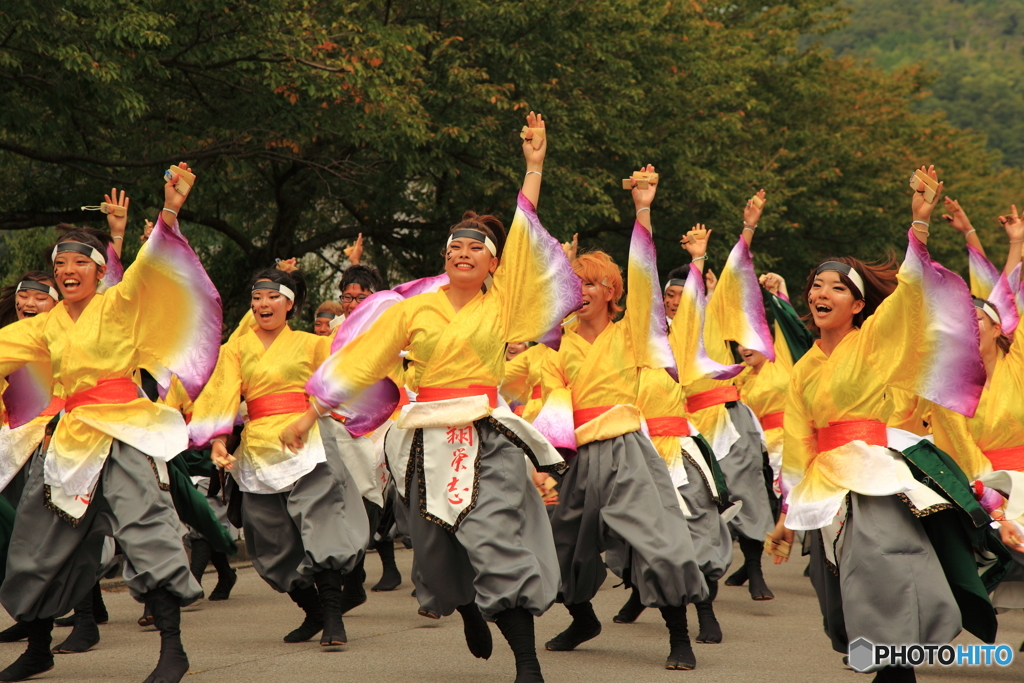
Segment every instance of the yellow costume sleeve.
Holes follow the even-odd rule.
[[[195,402],[189,429],[193,446],[206,446],[212,438],[232,432],[239,407],[243,390],[243,384],[239,338],[235,338],[221,346],[216,366],[210,379]]]
[[[49,350],[42,329],[47,317],[41,315],[13,323],[0,329],[0,377],[6,377],[25,364],[33,362],[44,362],[50,360]]]

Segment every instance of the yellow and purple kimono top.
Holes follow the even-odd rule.
[[[918,486],[902,458],[893,454],[886,446],[902,451],[920,439],[886,424],[894,413],[901,413],[887,387],[901,389],[963,414],[974,414],[986,377],[978,349],[978,330],[969,291],[961,278],[932,262],[925,246],[909,231],[907,256],[899,271],[896,291],[881,303],[860,329],[852,330],[828,357],[817,342],[794,367],[784,417],[783,488],[787,492],[789,529],[819,529],[831,523],[848,492],[878,496],[902,494],[921,511],[927,507],[929,488]]]
[[[724,367],[735,363],[728,342],[733,341],[764,354],[769,361],[775,361],[775,351],[750,251],[746,241],[740,238],[732,250],[720,277],[714,294],[707,306],[703,331],[703,338],[709,358]],[[725,458],[741,436],[729,417],[726,404],[740,400],[740,393],[732,379],[699,379],[686,386],[687,409],[695,426],[709,442],[718,459]],[[689,351],[681,347],[676,354],[684,354]]]
[[[405,384],[418,400],[404,407],[385,444],[388,467],[396,481],[408,483],[406,472],[415,435],[422,434],[427,505],[432,505],[452,457],[452,448],[438,448],[438,433],[442,444],[446,427],[459,439],[470,438],[475,421],[491,417],[532,449],[539,470],[563,468],[561,458],[536,430],[509,410],[498,406],[497,388],[505,376],[505,342],[524,342],[540,338],[580,304],[581,286],[558,242],[543,229],[529,200],[521,194],[500,262],[490,284],[457,312],[447,298],[447,285],[436,291],[425,291],[390,306],[367,330],[345,344],[324,363],[306,385],[308,392],[326,406],[336,406],[351,401],[394,370],[398,355],[405,350]],[[436,517],[448,528],[455,528],[469,508],[462,506],[450,514],[435,507]],[[400,495],[407,499],[408,490],[399,484]],[[464,468],[452,470],[458,480]]]
[[[534,424],[559,448],[571,450],[595,441],[614,438],[641,429],[641,415],[637,403],[641,368],[654,368],[667,375],[665,367],[675,374],[676,370],[666,333],[667,326],[657,276],[656,255],[650,231],[636,221],[632,234],[627,275],[627,309],[623,319],[608,325],[591,344],[574,330],[566,329],[557,354],[549,355],[544,370],[545,406]],[[570,414],[572,431],[551,428],[557,422],[569,426],[569,420],[555,417]]]
[[[267,349],[257,334],[241,334],[232,338],[222,346],[214,373],[195,403],[189,430],[194,445],[205,446],[214,437],[231,433],[242,397],[246,401],[249,418],[242,432],[241,443],[235,454],[237,462],[232,471],[242,490],[251,493],[272,493],[287,490],[298,479],[326,459],[318,425],[314,425],[304,446],[296,455],[282,448],[279,434],[309,406],[304,387],[309,378],[328,356],[331,339],[293,330],[287,324]]]
[[[527,421],[532,423],[543,407],[543,366],[548,355],[557,353],[545,344],[541,343],[530,347],[505,363],[505,375],[499,391],[510,404],[516,404],[514,411]]]
[[[151,362],[179,376],[187,391],[197,394],[213,368],[221,324],[220,297],[178,226],[169,227],[159,219],[151,236],[120,281],[92,299],[77,321],[72,321],[63,302],[46,314],[0,328],[0,376],[5,376],[27,363],[51,363],[54,381],[66,395],[65,415],[58,424],[46,456],[45,480],[48,485],[61,488],[69,496],[88,496],[95,486],[115,438],[158,460],[167,461],[189,446],[185,425],[180,412],[142,397],[131,378],[143,361]]]

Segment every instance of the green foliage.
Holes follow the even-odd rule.
[[[130,190],[134,226],[140,213],[153,218],[158,208],[161,172],[173,161],[188,160],[199,178],[182,215],[186,232],[224,296],[228,321],[246,308],[248,274],[278,257],[303,256],[323,297],[329,294],[341,242],[365,234],[368,259],[395,281],[437,273],[446,229],[468,208],[509,219],[523,171],[518,134],[526,111],[537,110],[549,120],[550,149],[539,212],[547,228],[562,240],[580,232],[581,246],[606,248],[624,263],[633,210],[618,181],[641,163],[655,163],[663,178],[653,217],[664,271],[685,261],[677,237],[699,220],[713,228],[712,264],[720,264],[739,233],[742,205],[758,188],[766,187],[770,199],[753,249],[761,266],[777,268],[797,289],[811,264],[836,251],[869,258],[904,249],[909,218],[908,176],[916,165],[935,162],[974,216],[1003,209],[1000,185],[1011,180],[978,135],[961,133],[937,113],[913,111],[926,83],[919,70],[888,74],[849,59],[835,60],[815,44],[801,49],[799,40],[825,32],[842,18],[826,0],[728,1],[553,0],[543,3],[482,1],[199,0],[195,2],[66,0],[62,2],[15,0],[0,8],[0,172],[0,230],[6,230],[2,248],[22,259],[40,226],[96,219],[75,207],[92,203],[113,185]],[[955,267],[965,264],[962,243],[939,227],[933,239],[935,254]],[[17,277],[11,259],[3,278]]]

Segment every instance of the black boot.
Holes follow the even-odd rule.
[[[641,613],[645,610],[645,606],[641,602],[638,589],[634,587],[629,598],[620,610],[613,618],[613,623],[630,624],[634,623]]]
[[[385,539],[376,543],[375,547],[383,565],[383,573],[380,580],[370,589],[374,592],[384,592],[396,590],[401,584],[402,578],[395,560],[395,550],[393,541]]]
[[[565,606],[573,617],[573,621],[567,629],[545,644],[546,649],[550,651],[569,651],[574,649],[582,643],[596,637],[601,633],[602,627],[594,612],[592,603],[590,601]]]
[[[317,590],[313,585],[297,589],[288,592],[289,597],[305,612],[305,618],[301,625],[289,633],[284,638],[284,642],[293,643],[308,641],[323,629],[323,615]]]
[[[15,642],[26,639],[29,634],[29,628],[27,622],[16,622],[14,625],[0,632],[0,642]]]
[[[471,653],[478,658],[487,659],[492,655],[493,643],[487,622],[483,618],[475,602],[456,607],[462,617],[466,642]]]
[[[744,562],[733,574],[726,578],[725,583],[726,586],[742,586],[747,582],[748,578],[747,569]]]
[[[180,601],[165,588],[161,587],[149,591],[145,595],[145,602],[154,619],[154,623],[160,633],[161,643],[159,660],[155,668],[144,683],[178,683],[189,670],[189,662],[180,640]]]
[[[366,578],[366,573],[364,567],[365,554],[355,568],[350,572],[344,575],[342,583],[343,587],[343,591],[341,605],[341,614],[345,614],[354,608],[366,602],[367,598],[366,592],[363,585]]]
[[[93,607],[93,616],[96,623],[100,625],[108,623],[109,615],[103,599],[101,586],[98,580],[92,589]]]
[[[915,683],[917,679],[915,671],[913,667],[901,667],[887,666],[878,671],[872,681],[872,683]]]
[[[662,607],[661,612],[669,631],[670,641],[670,653],[666,662],[665,668],[671,670],[693,670],[696,666],[696,659],[689,640],[687,627],[686,604],[675,607]]]
[[[714,644],[721,643],[723,637],[720,625],[713,610],[713,602],[717,595],[718,589],[718,580],[708,580],[709,596],[707,600],[695,603],[699,626],[699,632],[696,638],[696,642]]]
[[[231,591],[237,580],[237,573],[235,569],[231,567],[227,556],[224,552],[212,551],[211,558],[218,575],[218,582],[208,598],[211,601],[223,601],[229,598]]]
[[[100,641],[100,633],[93,615],[93,596],[91,591],[74,609],[75,621],[73,630],[63,642],[51,651],[55,654],[81,653],[88,651]]]
[[[347,644],[347,638],[341,612],[343,575],[339,570],[322,570],[315,575],[315,582],[323,615],[323,630],[320,642],[321,646],[335,646]]]
[[[763,551],[763,542],[740,536],[739,543],[744,556],[744,565],[747,572],[749,583],[749,591],[752,599],[757,601],[770,600],[774,598],[772,591],[768,588],[763,576],[761,563]]]
[[[20,681],[53,668],[54,660],[50,649],[53,620],[50,618],[18,623],[24,623],[27,631],[28,646],[25,652],[13,663],[0,673],[0,681]]]
[[[202,583],[203,576],[212,555],[213,551],[212,545],[206,539],[198,538],[191,541],[191,553],[190,570],[197,582]]]
[[[495,615],[495,622],[511,648],[515,657],[517,675],[514,683],[543,683],[543,678],[538,658],[537,658],[533,615],[523,607],[518,607],[514,609],[505,610]]]
[[[146,627],[150,626],[154,624],[154,617],[152,613],[148,604],[144,605],[144,612],[142,616],[137,620],[138,625],[142,627]]]

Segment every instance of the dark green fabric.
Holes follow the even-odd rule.
[[[990,525],[991,519],[974,497],[967,477],[948,455],[926,440],[902,452],[915,479],[952,502],[955,507],[930,514],[920,519],[940,561],[954,596],[961,610],[964,628],[986,643],[994,643],[997,629],[996,615],[988,595],[1006,574],[1013,560]],[[996,557],[995,562],[979,576],[975,551],[987,557]]]
[[[217,476],[216,469],[211,460],[211,452],[208,448],[207,450],[185,450],[176,457],[182,460],[189,476],[213,477]]]
[[[192,483],[185,460],[179,456],[168,462],[168,471],[170,483],[170,491],[175,508],[181,520],[201,533],[217,551],[233,555],[237,554],[237,546],[230,532],[220,523],[205,497]]]
[[[768,298],[773,315],[781,330],[794,361],[798,361],[811,347],[815,341],[815,337],[806,327],[793,307],[781,297],[775,296],[769,296]]]
[[[715,500],[721,513],[730,506],[728,489],[725,477],[720,467],[713,451],[710,445],[701,434],[692,437],[697,444],[701,452],[700,454],[704,459],[712,473],[719,495]]]
[[[6,563],[7,555],[14,524],[15,516],[15,508],[2,496],[0,496],[0,584],[6,576]]]

